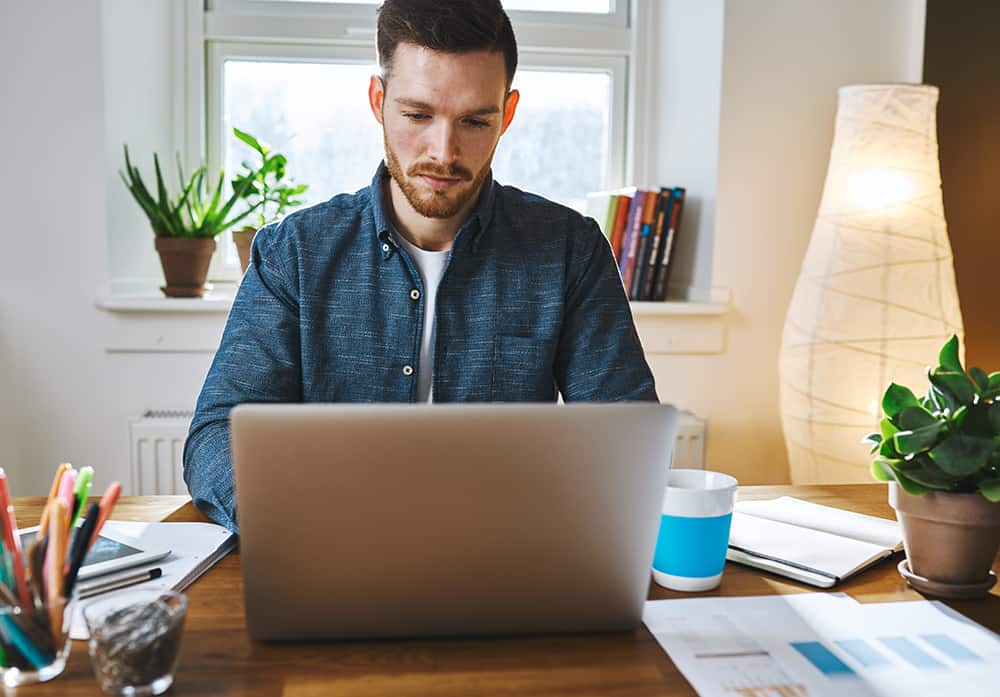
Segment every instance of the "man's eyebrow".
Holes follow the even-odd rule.
[[[424,111],[434,111],[434,108],[429,104],[421,101],[399,97],[393,100],[400,105],[406,106]],[[500,114],[500,109],[497,105],[477,108],[463,114],[468,116],[475,115],[481,115]]]

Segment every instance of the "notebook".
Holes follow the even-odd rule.
[[[817,587],[828,588],[903,549],[898,522],[813,503],[790,497],[781,497],[775,499],[737,502],[733,516],[727,559],[794,579]]]

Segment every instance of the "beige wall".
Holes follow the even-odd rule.
[[[713,266],[713,286],[731,289],[732,299],[727,348],[723,355],[699,357],[655,356],[651,359],[661,399],[684,406],[709,420],[707,466],[732,473],[744,484],[787,482],[788,464],[779,421],[777,359],[784,316],[817,212],[833,134],[837,87],[849,83],[895,81],[920,82],[925,4],[922,0],[839,0],[835,2],[803,2],[799,0],[728,0],[725,10]]]

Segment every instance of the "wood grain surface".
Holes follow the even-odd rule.
[[[499,638],[269,644],[253,642],[246,636],[239,555],[233,552],[187,590],[190,603],[180,661],[171,695],[244,695],[304,697],[326,695],[413,697],[427,695],[461,696],[496,695],[591,697],[672,697],[696,694],[645,628],[613,634]],[[788,495],[892,519],[884,484],[863,485],[743,487],[739,496],[745,500]],[[702,594],[677,593],[651,584],[649,599],[684,597],[760,595],[813,592],[811,587],[731,563],[726,568],[720,589]],[[897,575],[896,556],[836,587],[862,602],[922,599]],[[101,694],[92,674],[85,642],[74,642],[65,673],[48,683],[21,688],[23,694],[68,696]],[[115,519],[189,521],[205,520],[184,497],[136,497],[123,499],[115,511]],[[1000,630],[1000,590],[995,588],[987,599],[949,603],[952,607],[995,631]],[[20,525],[37,524],[43,499],[15,500]]]

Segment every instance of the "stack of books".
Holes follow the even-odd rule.
[[[658,190],[640,190],[633,186],[621,190],[588,194],[587,213],[597,221],[612,247],[627,295],[631,301],[666,301],[671,268],[670,262],[682,216],[685,194],[684,187],[663,187]]]

